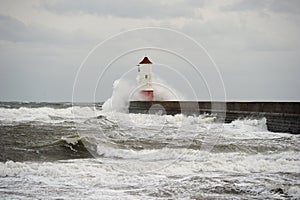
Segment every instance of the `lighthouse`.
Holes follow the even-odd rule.
[[[149,59],[148,57],[144,57],[142,61],[137,65],[138,67],[138,78],[137,76],[138,84],[139,84],[141,88],[140,92],[144,98],[148,101],[153,101],[154,96],[154,92],[152,86],[152,63]]]

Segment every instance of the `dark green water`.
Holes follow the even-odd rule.
[[[219,124],[210,116],[188,117],[180,115],[170,116],[131,114],[111,112],[103,113],[100,105],[61,103],[35,103],[1,102],[0,107],[0,132],[1,136],[0,147],[0,195],[1,199],[156,199],[298,199],[300,195],[300,136],[286,133],[272,133],[267,130],[265,119],[257,120],[237,120],[229,124]]]

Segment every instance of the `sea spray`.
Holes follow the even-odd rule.
[[[154,100],[157,101],[170,101],[183,100],[185,99],[184,95],[179,92],[178,90],[173,87],[163,79],[156,74],[153,74],[153,82],[154,96]]]
[[[115,111],[124,112],[128,112],[128,104],[129,106],[128,100],[130,95],[134,89],[136,85],[127,80],[123,79],[118,79],[114,81],[113,85],[113,89],[112,96],[103,103],[102,110],[105,112]]]
[[[93,105],[89,106],[85,105],[73,107],[61,107],[66,103],[44,103],[40,107],[30,108],[31,103],[20,103],[16,110],[13,102],[10,106],[0,107],[0,130],[1,138],[0,165],[1,199],[48,199],[50,193],[53,198],[68,199],[100,199],[141,199],[189,199],[193,198],[204,199],[300,199],[299,174],[300,159],[299,154],[299,136],[285,133],[273,133],[265,129],[266,119],[241,119],[225,124],[217,142],[211,151],[202,151],[202,146],[206,135],[205,131],[218,123],[211,116],[157,115],[129,114],[117,112],[109,112],[102,115],[101,111],[95,113]],[[91,158],[84,149],[87,141],[96,148],[92,150],[98,154],[96,158]],[[90,134],[90,137],[74,136],[78,132]],[[98,128],[104,129],[103,134]],[[117,117],[118,121],[113,121]]]
[[[145,101],[146,99],[140,92],[141,85],[136,84],[132,81],[124,79],[116,79],[113,84],[113,89],[112,96],[104,102],[102,108],[103,112],[108,112],[115,111],[128,113],[129,101]],[[154,90],[154,101],[167,101],[184,100],[184,96],[177,90],[171,86],[165,81],[155,74],[153,77],[153,81],[152,85]]]

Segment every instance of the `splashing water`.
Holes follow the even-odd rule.
[[[134,90],[135,86],[134,84],[126,80],[122,79],[117,79],[119,80],[114,81],[113,85],[113,89],[112,96],[104,102],[103,106],[102,107],[103,112],[117,111],[122,112],[127,112],[128,110],[129,103],[128,101],[129,97],[133,90]]]
[[[136,83],[132,83],[134,82],[124,79],[119,79],[113,82],[113,89],[112,96],[104,102],[102,108],[103,112],[109,112],[114,111],[123,112],[127,113],[128,111],[129,101],[141,101],[146,100],[144,96],[139,92],[140,86]],[[153,75],[153,79],[154,101],[167,101],[184,100],[184,96],[178,91],[172,87],[157,75]]]
[[[130,114],[117,112],[109,112],[93,111],[93,106],[61,107],[53,107],[49,104],[41,107],[30,108],[27,104],[23,104],[18,108],[0,108],[1,158],[0,167],[1,199],[26,199],[49,198],[50,193],[52,198],[75,199],[114,199],[241,199],[299,199],[300,191],[299,172],[300,168],[299,145],[299,135],[269,132],[266,128],[266,119],[257,120],[241,119],[228,124],[223,124],[224,128],[218,136],[217,141],[210,152],[201,150],[206,131],[210,129],[217,124],[212,116],[183,116]],[[92,159],[83,148],[84,142],[89,142],[98,156]],[[75,135],[81,131],[87,134],[79,137]],[[74,112],[75,119],[71,117]]]

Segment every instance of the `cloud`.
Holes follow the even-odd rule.
[[[244,13],[240,15],[236,15],[236,13],[231,13],[225,12],[214,18],[200,21],[200,20],[189,21],[182,26],[180,30],[185,33],[192,36],[202,43],[210,49],[216,51],[225,51],[229,49],[232,51],[245,51],[249,52],[264,51],[298,51],[300,48],[300,43],[297,36],[300,34],[300,28],[293,21],[279,15],[274,14],[269,17],[263,17],[256,13]]]
[[[285,1],[279,0],[272,0],[269,6],[270,10],[271,10],[275,12],[283,13],[287,13],[300,14],[300,1],[298,0],[283,0]]]
[[[255,11],[264,9],[267,6],[268,2],[269,1],[257,0],[250,0],[252,1],[246,0],[240,0],[240,1],[226,5],[222,7],[221,8],[222,11],[251,11],[255,10]]]
[[[27,27],[26,26],[24,23],[8,16],[2,15],[0,13],[0,39],[5,40],[11,41],[22,40],[21,37],[22,33],[26,32]]]
[[[226,11],[246,11],[265,12],[273,12],[277,13],[294,14],[300,14],[300,1],[298,0],[240,0],[240,1],[230,4],[227,5],[222,7],[221,10]]]
[[[177,0],[172,1],[162,0],[145,1],[131,0],[127,1],[115,0],[110,1],[96,0],[83,1],[77,0],[69,0],[43,1],[29,0],[20,5],[19,1],[1,0],[0,13],[0,66],[0,89],[1,99],[12,100],[69,100],[76,71],[81,62],[92,46],[106,38],[121,31],[139,27],[152,26],[167,27],[181,31],[189,35],[205,46],[219,65],[224,75],[224,79],[229,92],[228,97],[232,99],[291,99],[299,99],[300,95],[293,86],[299,85],[299,57],[300,43],[297,36],[300,35],[299,0],[231,0],[225,1],[213,0],[209,1]],[[96,57],[91,61],[96,62],[95,69],[81,80],[88,86],[92,86],[91,77],[96,76],[95,72],[107,63],[110,57],[124,48],[129,48],[137,40],[124,40],[111,48],[105,49],[98,55],[103,55],[104,59]],[[184,41],[178,41],[160,34],[149,34],[150,41],[161,43],[165,42],[167,47],[177,46],[187,54],[190,53],[198,59],[199,55],[189,50]],[[99,95],[99,99],[109,97],[111,93],[111,85],[108,79]],[[184,91],[184,86],[173,77],[167,75],[163,77],[169,80]],[[107,79],[118,78],[122,71],[118,69],[111,72]],[[124,61],[121,66],[129,66],[137,60],[139,56]],[[155,60],[176,62],[161,54]],[[187,79],[194,81],[198,81],[187,71]],[[89,98],[88,93],[82,93],[79,98],[85,99]],[[202,94],[201,87],[197,87],[199,94]]]
[[[117,0],[106,1],[104,0],[91,0],[87,2],[80,0],[67,0],[63,1],[49,2],[44,2],[44,7],[49,10],[59,13],[71,13],[76,14],[81,13],[96,14],[102,16],[113,16],[125,18],[145,18],[162,19],[178,17],[195,17],[196,8],[203,6],[205,0],[201,0],[196,3],[193,1],[184,1],[180,0],[170,1],[159,1],[147,0],[143,1],[137,0],[127,0],[129,1]]]
[[[70,33],[61,31],[54,28],[48,28],[40,24],[30,24],[28,25],[17,19],[9,16],[0,14],[0,40],[4,40],[14,42],[42,43],[53,44],[73,44],[80,43],[88,41],[80,31],[76,32],[78,33],[72,32]]]

